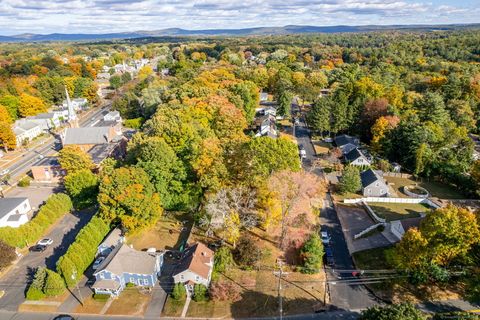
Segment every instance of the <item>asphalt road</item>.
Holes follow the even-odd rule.
[[[332,239],[331,244],[335,262],[333,268],[327,267],[327,275],[329,282],[331,305],[342,310],[357,310],[367,308],[380,302],[362,285],[345,283],[344,279],[352,276],[351,270],[355,269],[352,259],[348,250],[340,222],[338,218],[337,213],[333,206],[330,195],[328,193],[324,201],[325,205],[320,214],[320,223],[322,227],[322,231],[327,231]],[[297,143],[302,145],[306,152],[306,157],[303,161],[303,167],[307,170],[311,169],[310,166],[316,158],[316,156],[304,115],[300,114],[298,106],[294,104],[292,107],[292,113],[297,115],[300,123],[294,126],[294,134],[297,140]],[[318,174],[323,174],[321,169],[313,171]],[[336,270],[343,270],[342,272],[334,271]]]
[[[17,161],[13,164],[7,168],[11,172],[9,172],[12,181],[24,175],[32,166],[41,161],[39,157],[41,155],[46,156],[53,155],[61,149],[61,144],[60,139],[49,136],[43,143],[36,147],[28,150],[22,155],[22,158]],[[92,119],[95,119],[102,115],[106,113],[110,106],[110,104],[107,104],[87,114],[79,121],[79,125],[83,128],[92,124]]]
[[[16,311],[19,305],[25,301],[25,293],[27,285],[31,279],[35,269],[40,266],[47,267],[51,269],[55,269],[56,261],[65,253],[69,246],[75,239],[76,236],[83,226],[89,221],[93,214],[93,210],[85,211],[87,210],[65,215],[53,228],[45,237],[53,239],[53,244],[47,247],[44,252],[29,252],[18,261],[8,273],[4,275],[0,281],[0,290],[4,290],[5,294],[0,300],[0,310]],[[30,246],[34,244],[27,244]]]

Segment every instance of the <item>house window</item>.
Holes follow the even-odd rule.
[[[104,274],[102,273],[99,274],[100,279],[104,279]]]
[[[384,192],[383,188],[382,190],[381,188],[380,193],[383,194]]]
[[[371,189],[367,189],[368,194],[371,194]]]
[[[199,281],[199,276],[196,276],[195,279],[197,281]]]
[[[182,275],[184,274],[180,275],[180,279],[183,280],[184,280],[184,275]]]
[[[27,204],[25,202],[24,204],[24,209],[26,209],[27,208]]]
[[[140,285],[140,286],[144,284],[143,281],[143,279],[138,279],[138,285]]]
[[[134,277],[130,277],[129,282],[135,284],[135,280]]]
[[[376,184],[377,188],[379,185],[378,181]]]

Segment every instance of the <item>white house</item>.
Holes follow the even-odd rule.
[[[356,148],[345,154],[345,161],[351,165],[358,166],[370,166],[371,164],[370,160],[368,158],[360,149]]]
[[[182,258],[176,268],[173,275],[174,283],[183,283],[188,290],[192,291],[195,284],[202,284],[208,287],[210,283],[213,269],[214,259],[214,252],[202,243],[195,243],[187,248],[184,252]]]
[[[28,214],[32,209],[29,202],[28,198],[21,197],[17,198],[0,198],[0,227],[11,227],[16,228],[28,222]]]
[[[61,123],[59,114],[54,112],[50,112],[52,113],[41,113],[34,116],[31,116],[27,117],[27,120],[35,123],[39,125],[42,131],[48,131],[55,128],[59,127]]]
[[[85,98],[76,98],[71,100],[71,103],[75,111],[81,110],[83,108],[88,105],[88,100]],[[65,98],[65,100],[63,100],[62,105],[63,109],[68,109],[68,102]]]
[[[122,119],[119,112],[117,111],[111,111],[104,115],[103,120],[106,122],[121,122],[122,120]]]
[[[13,127],[13,131],[16,137],[17,145],[22,145],[24,141],[30,141],[42,134],[42,130],[40,126],[36,123],[28,120],[29,119],[20,119],[15,122]]]

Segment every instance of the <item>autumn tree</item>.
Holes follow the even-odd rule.
[[[269,188],[278,200],[280,205],[281,211],[280,225],[272,229],[271,233],[277,238],[279,247],[285,250],[289,250],[293,248],[299,249],[300,245],[305,241],[316,222],[317,217],[313,211],[315,205],[320,205],[325,188],[324,182],[320,181],[318,177],[312,173],[302,172],[281,171],[273,174],[269,179],[268,184]]]
[[[58,156],[59,162],[62,168],[66,170],[68,173],[72,173],[76,171],[83,170],[89,170],[93,168],[94,164],[91,158],[91,156],[78,146],[74,145],[67,145],[60,151]]]
[[[0,240],[0,270],[2,270],[10,265],[17,257],[16,253],[15,248],[7,244],[3,241]]]
[[[148,176],[143,169],[134,167],[124,167],[113,170],[109,175],[105,175],[100,183],[98,201],[100,206],[99,211],[100,216],[109,221],[116,221],[121,223],[130,233],[137,229],[154,224],[158,220],[162,213],[161,200],[159,196],[155,191],[153,184],[150,181]]]
[[[8,122],[0,121],[0,142],[3,146],[4,150],[8,152],[9,149],[15,149],[16,147],[16,137],[11,127],[11,126]]]
[[[13,121],[10,114],[5,106],[1,105],[0,106],[0,122],[5,122],[11,124]]]
[[[20,96],[19,109],[19,114],[23,117],[36,115],[40,113],[47,112],[47,108],[45,104],[41,99],[31,95],[24,93],[23,92]]]

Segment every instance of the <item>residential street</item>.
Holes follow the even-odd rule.
[[[375,297],[362,285],[348,284],[341,281],[336,281],[344,277],[351,277],[351,271],[336,272],[335,269],[342,270],[351,270],[355,269],[343,234],[342,227],[332,203],[331,198],[328,192],[324,203],[324,207],[321,211],[320,222],[323,231],[327,231],[332,239],[331,245],[333,252],[335,263],[334,268],[327,268],[327,277],[330,282],[329,286],[331,301],[331,305],[344,310],[356,310],[366,308],[379,303]],[[317,158],[310,138],[309,130],[306,124],[303,113],[300,118],[300,123],[295,126],[295,136],[299,145],[302,144],[306,152],[307,156],[304,160],[304,168],[308,170],[313,160]],[[292,113],[297,113],[299,110],[298,105],[292,104]],[[316,170],[315,173],[322,174],[321,170]]]
[[[19,305],[25,301],[25,292],[27,285],[30,280],[35,268],[41,266],[46,266],[51,269],[54,269],[57,261],[66,251],[71,243],[74,241],[77,234],[85,224],[89,221],[93,214],[93,210],[87,210],[65,215],[53,228],[45,237],[53,239],[53,244],[49,246],[44,252],[30,252],[26,254],[0,280],[0,290],[4,290],[5,294],[0,300],[0,310],[16,311]],[[30,246],[34,244],[27,244]]]

